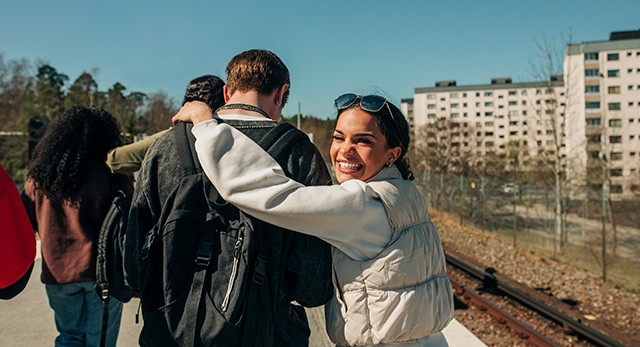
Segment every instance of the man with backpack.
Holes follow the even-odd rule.
[[[139,343],[144,346],[210,345],[295,346],[308,346],[309,329],[304,310],[297,303],[310,307],[323,305],[332,295],[330,250],[328,245],[316,238],[286,230],[255,220],[217,198],[215,189],[200,172],[189,124],[179,123],[176,127],[157,139],[145,157],[132,201],[125,245],[125,270],[128,281],[141,297],[144,324]],[[250,50],[235,56],[226,67],[227,85],[223,88],[226,105],[217,110],[217,117],[240,130],[271,153],[290,177],[306,185],[329,185],[331,180],[321,156],[313,144],[297,130],[276,125],[289,93],[289,72],[285,65],[274,53],[264,50]]]

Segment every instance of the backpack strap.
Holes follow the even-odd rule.
[[[182,168],[185,172],[185,176],[186,176],[202,172],[202,169],[196,154],[195,147],[195,137],[190,134],[193,127],[193,123],[178,122],[175,127],[174,131],[176,142],[176,146]]]
[[[308,140],[308,136],[303,132],[296,128],[290,123],[285,122],[280,124],[268,132],[258,143],[261,147],[271,155],[276,161],[282,154],[289,153],[289,149],[295,144],[304,139]]]

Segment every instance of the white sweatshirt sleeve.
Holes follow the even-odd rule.
[[[365,260],[373,258],[387,245],[392,235],[392,231],[383,205],[375,191],[363,181],[351,180],[336,186],[321,186],[307,187],[286,177],[278,163],[257,144],[233,127],[212,120],[197,124],[191,129],[197,140],[195,146],[204,172],[216,187],[222,197],[250,215],[274,225],[321,238],[354,259]]]

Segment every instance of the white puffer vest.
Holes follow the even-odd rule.
[[[367,261],[355,261],[337,249],[333,250],[334,285],[337,289],[335,297],[325,306],[325,313],[328,333],[332,341],[340,346],[355,346],[397,343],[421,345],[424,337],[437,333],[444,329],[453,318],[453,302],[452,287],[445,272],[445,259],[438,232],[432,223],[423,197],[411,182],[400,178],[367,182],[379,196],[384,205],[394,233],[389,245],[375,258]]]

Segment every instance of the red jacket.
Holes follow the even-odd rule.
[[[36,242],[33,229],[30,224],[22,204],[19,193],[13,181],[0,165],[0,283],[0,288],[6,288],[15,282],[23,276],[34,262],[36,251]]]

